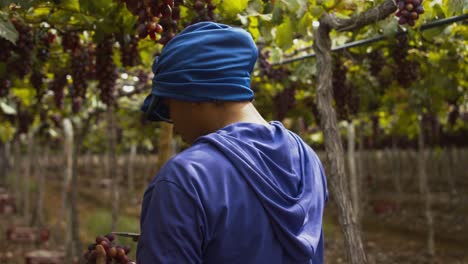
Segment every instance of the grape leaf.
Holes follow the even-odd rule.
[[[15,115],[17,114],[16,109],[2,101],[1,103],[0,101],[0,109],[2,109],[3,113],[7,114],[8,115]]]
[[[15,44],[18,38],[18,33],[15,28],[12,24],[8,19],[4,20],[5,19],[0,19],[0,37],[1,37]]]
[[[276,39],[275,40],[277,45],[282,48],[285,49],[291,46],[292,44],[294,30],[290,19],[289,17],[286,17],[283,22],[282,24],[277,27],[276,35]]]
[[[64,8],[73,11],[80,11],[80,4],[78,0],[62,0],[60,5]],[[101,1],[97,1],[95,2],[99,2]]]
[[[224,12],[224,15],[229,18],[231,18],[236,17],[238,13],[240,13],[246,9],[248,5],[248,0],[237,0],[235,1],[224,1],[221,6]]]

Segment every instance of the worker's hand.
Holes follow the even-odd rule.
[[[127,254],[129,253],[130,249],[129,247],[117,245],[115,243],[115,234],[109,234],[105,236],[100,236],[96,237],[96,243],[89,245],[88,250],[84,255],[85,263],[90,264],[105,264],[109,263],[126,264],[137,264],[134,262],[129,261]]]

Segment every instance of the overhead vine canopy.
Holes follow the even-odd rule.
[[[243,27],[251,33],[260,48],[259,62],[253,75],[253,86],[257,93],[256,102],[270,119],[302,116],[307,126],[317,123],[315,99],[316,61],[303,60],[278,67],[271,65],[286,59],[307,54],[313,43],[313,30],[323,13],[333,13],[337,19],[346,19],[380,4],[384,1],[305,0],[279,1],[244,0],[238,1],[206,0],[184,1],[180,0],[116,1],[61,0],[49,1],[25,1],[2,1],[0,8],[0,93],[2,141],[9,141],[17,134],[27,132],[30,127],[35,129],[44,123],[52,124],[64,116],[73,116],[79,120],[108,105],[120,106],[123,117],[130,110],[135,117],[143,93],[149,90],[151,74],[150,69],[151,62],[165,44],[186,26],[199,21],[211,20]],[[467,27],[465,21],[421,32],[416,29],[424,23],[467,12],[467,4],[462,1],[418,1],[395,1],[399,9],[396,15],[349,33],[331,31],[332,47],[381,35],[389,37],[378,43],[353,47],[336,54],[334,89],[337,108],[341,120],[377,120],[379,129],[389,133],[394,132],[413,137],[417,128],[412,124],[418,114],[425,113],[438,117],[440,125],[450,131],[465,130],[466,94]],[[391,35],[402,30],[409,30],[408,36],[395,38]],[[310,143],[316,142],[317,137],[310,135]],[[135,100],[128,100],[129,95],[136,95]]]

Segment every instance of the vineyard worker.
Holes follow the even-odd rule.
[[[141,216],[141,235],[138,243],[137,264],[172,263],[203,263],[210,264],[237,263],[248,264],[323,263],[324,243],[322,221],[324,206],[328,196],[324,171],[316,153],[295,134],[276,121],[268,123],[260,115],[251,102],[254,96],[250,86],[250,76],[257,58],[258,51],[250,34],[241,29],[211,22],[202,22],[188,27],[169,42],[153,65],[154,76],[152,93],[146,99],[142,109],[150,120],[172,122],[175,130],[191,147],[175,156],[167,162],[152,181],[144,194]]]

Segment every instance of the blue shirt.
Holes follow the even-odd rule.
[[[323,211],[328,195],[325,175],[321,163],[314,151],[295,134],[285,128],[281,123],[274,121],[268,126],[250,123],[234,123],[208,135],[198,138],[191,147],[175,156],[166,163],[147,188],[143,199],[141,219],[141,234],[137,251],[137,264],[162,263],[204,263],[208,264],[231,263],[254,264],[323,263],[324,239],[322,225]]]

